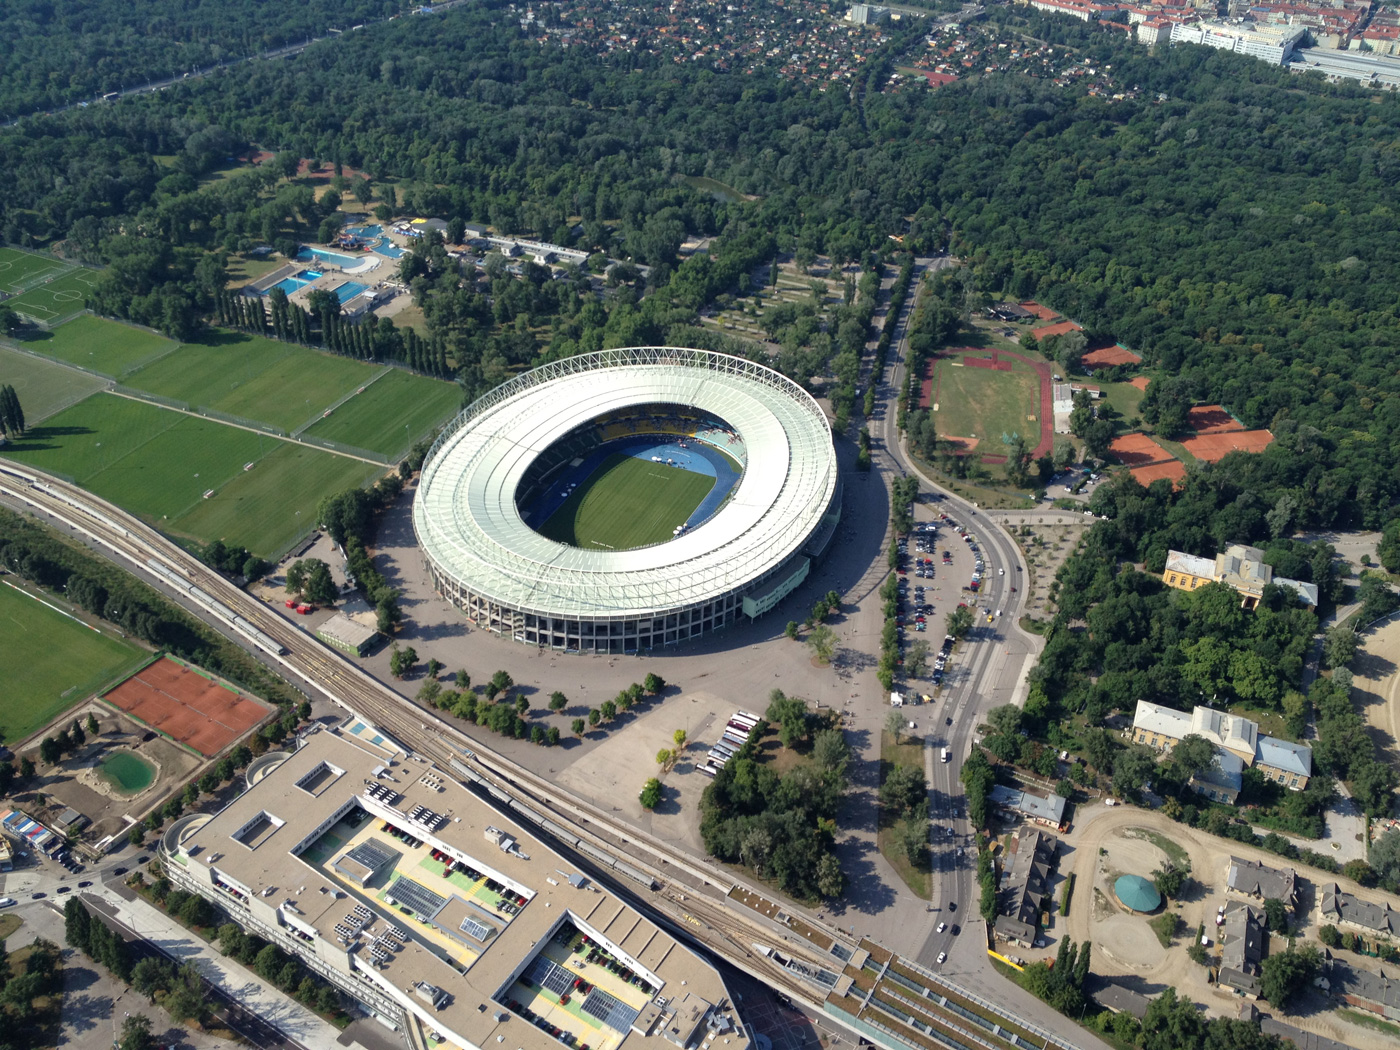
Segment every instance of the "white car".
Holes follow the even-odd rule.
[[[0,898],[0,908],[4,908],[12,906],[16,903],[15,899],[8,897]]]
[[[940,922],[937,927],[936,932],[941,933],[945,931],[946,927],[946,922]]]
[[[946,952],[940,952],[937,958],[936,963],[941,966],[947,959]]]
[[[1004,568],[999,568],[998,571],[998,575],[1000,576],[1004,576],[1005,572]]]

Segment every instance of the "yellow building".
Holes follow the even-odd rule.
[[[1223,553],[1211,559],[1173,550],[1169,550],[1162,576],[1166,584],[1177,589],[1191,591],[1211,582],[1225,583],[1242,596],[1242,606],[1249,609],[1256,608],[1266,586],[1270,583],[1293,590],[1309,609],[1318,605],[1318,591],[1315,584],[1274,576],[1272,567],[1263,562],[1264,553],[1257,548],[1232,543]]]

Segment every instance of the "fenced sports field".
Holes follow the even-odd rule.
[[[0,291],[8,295],[17,295],[40,283],[74,269],[73,265],[50,257],[42,256],[10,248],[0,248]]]
[[[178,344],[146,329],[90,315],[83,314],[57,327],[24,333],[21,344],[24,348],[115,379],[175,349]]]
[[[217,537],[265,555],[275,555],[310,527],[319,498],[366,480],[378,469],[355,459],[287,443],[275,437],[108,393],[99,393],[46,420],[3,448],[5,457],[71,478],[85,488],[137,514],[159,528],[206,543]]]
[[[209,757],[216,755],[265,718],[271,708],[254,698],[223,685],[182,662],[164,658],[148,665],[106,694],[102,699],[167,736]]]
[[[432,379],[393,368],[305,431],[308,437],[334,441],[395,457],[404,454],[414,441],[445,421],[461,406],[461,390],[455,383]]]
[[[0,580],[0,618],[6,642],[0,648],[0,679],[6,684],[0,691],[0,735],[11,744],[28,736],[67,709],[150,657],[145,651],[108,633],[99,633],[31,593]]]
[[[100,389],[106,382],[100,378],[83,373],[37,356],[0,346],[0,377],[15,388],[26,417],[26,423],[31,426]]]
[[[56,276],[43,278],[42,283],[30,286],[29,290],[6,302],[15,311],[44,325],[54,325],[81,312],[85,306],[86,297],[96,288],[97,271],[85,268],[68,270]]]

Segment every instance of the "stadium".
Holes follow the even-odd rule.
[[[446,428],[427,455],[414,505],[414,529],[435,588],[477,625],[523,643],[569,651],[622,653],[676,644],[770,610],[804,581],[828,546],[839,521],[840,484],[829,424],[812,396],[780,373],[740,358],[693,348],[639,347],[597,352],[557,361],[522,374],[469,406]]]

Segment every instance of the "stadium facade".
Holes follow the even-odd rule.
[[[436,588],[479,626],[527,644],[573,651],[627,652],[675,644],[769,610],[806,579],[814,562],[824,554],[840,519],[840,480],[828,421],[813,397],[773,369],[733,356],[683,347],[636,347],[576,356],[526,372],[467,407],[438,438],[425,461],[414,507],[414,529]],[[526,524],[520,507],[533,493],[548,486],[600,440],[600,424],[715,443],[742,466],[742,476],[722,506],[701,524],[664,543],[631,550],[584,549],[549,540]]]
[[[745,1029],[719,972],[536,836],[533,824],[421,758],[405,752],[377,729],[353,716],[341,727],[312,729],[295,752],[269,753],[248,769],[248,789],[217,814],[191,814],[170,825],[159,843],[164,871],[175,886],[208,899],[244,929],[274,944],[390,1024],[418,1023],[437,1040],[467,1050],[583,1050],[686,1050],[722,1033],[731,1050],[748,1050]],[[648,878],[619,858],[611,866],[631,878]]]

